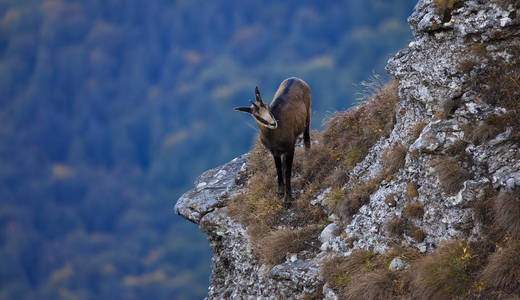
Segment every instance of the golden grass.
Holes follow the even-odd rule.
[[[520,241],[516,240],[513,240],[508,242],[505,247],[498,247],[497,251],[490,256],[489,261],[482,273],[482,280],[485,286],[494,289],[503,290],[512,293],[520,293]]]
[[[407,149],[402,143],[397,143],[390,148],[385,154],[383,158],[383,165],[385,177],[393,174],[405,166],[405,160]]]
[[[506,232],[513,237],[520,240],[520,198],[518,188],[515,194],[517,195],[503,192],[498,194],[494,200],[495,223]]]
[[[471,249],[467,244],[460,242],[454,242],[441,245],[433,254],[425,256],[412,265],[411,271],[414,275],[411,286],[413,296],[418,299],[446,299],[465,296],[471,290],[472,286],[471,274],[475,269],[475,258],[471,253]]]
[[[444,156],[435,160],[433,163],[441,184],[441,188],[446,192],[450,194],[457,192],[461,189],[464,182],[470,178],[470,173],[460,166],[456,159],[453,157],[448,156]]]
[[[302,229],[294,230],[286,227],[275,231],[271,231],[264,237],[258,240],[255,247],[260,256],[261,261],[269,265],[275,265],[283,262],[287,253],[297,253],[303,250],[317,247],[316,243],[319,232],[316,226],[311,225]]]

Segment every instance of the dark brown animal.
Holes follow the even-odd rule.
[[[310,113],[311,95],[309,86],[303,80],[293,77],[283,81],[275,94],[272,102],[268,105],[264,104],[257,86],[255,89],[255,102],[251,102],[251,106],[247,107],[237,107],[233,109],[251,114],[260,129],[260,139],[263,144],[273,155],[277,171],[278,181],[278,197],[283,196],[283,203],[285,208],[289,208],[292,200],[291,181],[291,176],[295,145],[298,136],[303,132],[304,143],[306,149],[310,148]]]

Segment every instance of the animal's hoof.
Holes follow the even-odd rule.
[[[282,192],[277,192],[276,195],[278,199],[282,199],[284,195],[284,193]]]
[[[291,208],[292,204],[292,202],[290,201],[285,201],[283,202],[283,206],[286,210],[287,209]]]

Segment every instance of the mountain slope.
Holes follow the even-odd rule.
[[[518,133],[520,122],[520,7],[515,1],[462,1],[420,0],[409,20],[415,39],[388,62],[387,69],[396,81],[381,88],[365,102],[350,110],[335,114],[325,131],[313,133],[313,151],[308,153],[298,150],[295,183],[298,199],[295,208],[284,210],[274,195],[273,167],[267,152],[258,143],[250,153],[205,174],[196,183],[197,187],[180,198],[176,205],[176,212],[196,223],[207,234],[213,253],[211,282],[208,298],[260,296],[280,296],[284,298],[316,297],[357,299],[361,297],[371,299],[412,297],[429,299],[462,298],[506,298],[520,293],[517,265],[520,233],[520,141]],[[223,173],[228,179],[224,182],[219,180]]]

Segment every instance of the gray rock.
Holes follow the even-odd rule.
[[[389,269],[391,271],[397,271],[401,270],[406,269],[409,267],[409,264],[403,261],[401,258],[397,257],[390,262]]]
[[[182,195],[177,201],[174,208],[176,213],[195,223],[199,223],[201,217],[212,210],[219,205],[221,197],[233,191],[237,187],[235,181],[238,176],[238,172],[247,161],[248,154],[244,154],[234,159],[228,163],[214,169],[208,170],[198,177],[195,182],[195,189],[189,191]]]
[[[319,239],[322,243],[328,242],[331,238],[335,236],[336,230],[337,232],[338,226],[334,223],[330,223],[332,224],[327,225],[320,234]]]

